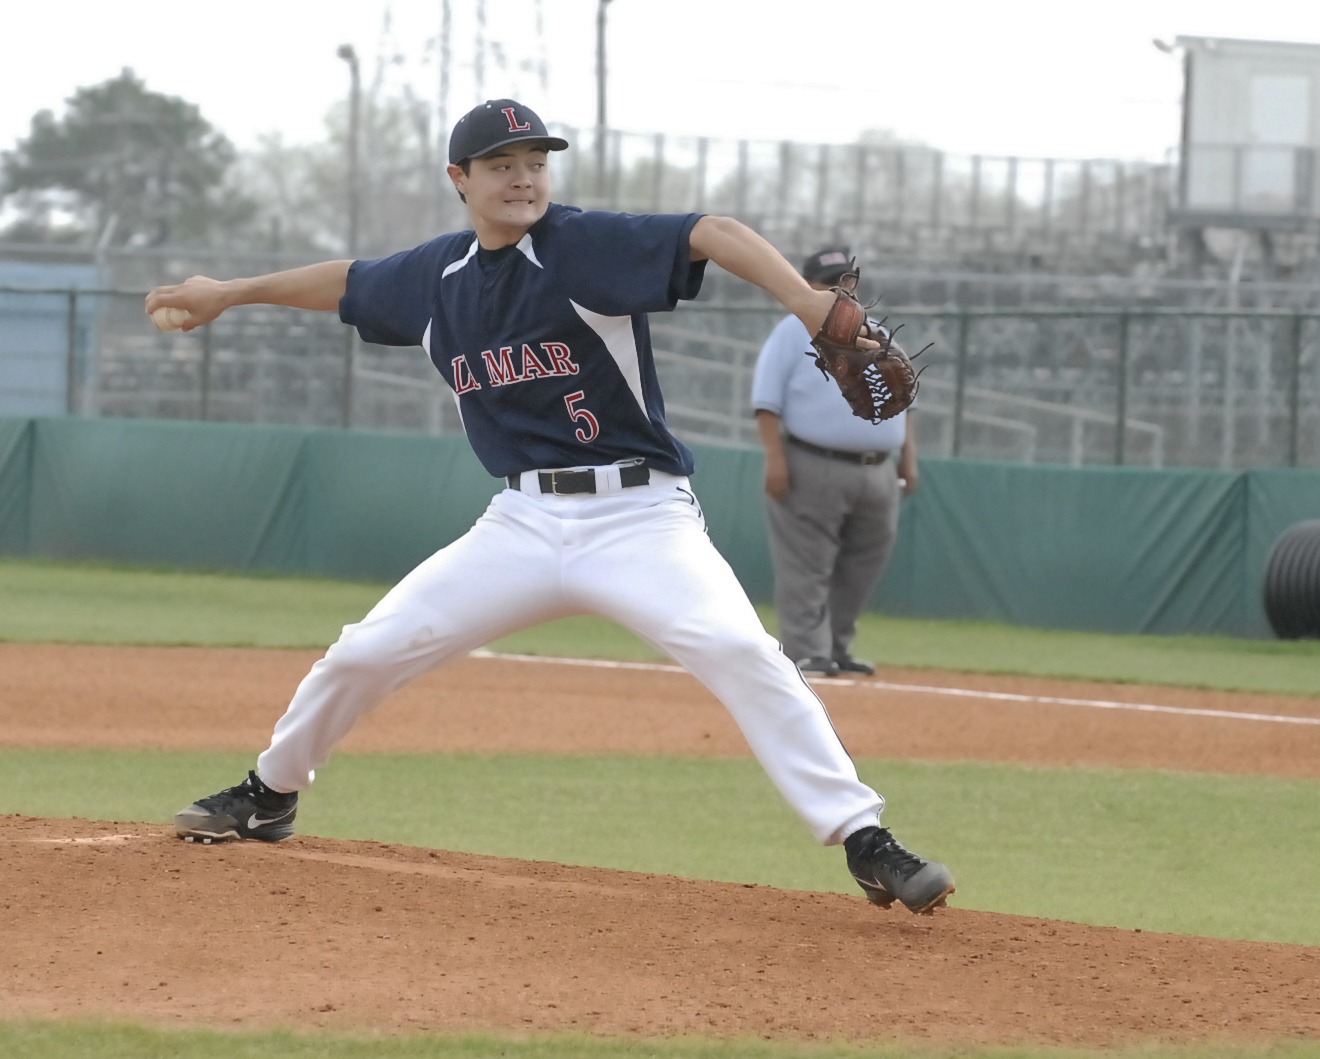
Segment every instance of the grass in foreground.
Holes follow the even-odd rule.
[[[631,1039],[549,1034],[503,1038],[490,1035],[424,1035],[393,1037],[348,1034],[160,1029],[115,1023],[0,1022],[0,1053],[30,1059],[281,1059],[431,1059],[437,1055],[457,1059],[765,1059],[1061,1059],[1317,1059],[1320,1043],[1298,1042],[1250,1045],[1146,1046],[1104,1050],[1022,1047],[942,1047],[892,1043],[852,1044],[803,1044],[754,1040]]]
[[[886,821],[905,846],[950,864],[959,880],[958,907],[1152,931],[1320,945],[1320,845],[1306,840],[1320,788],[1316,782],[1197,774],[861,760],[858,771],[887,795]],[[481,755],[339,755],[325,767],[299,807],[300,833],[858,896],[838,849],[818,847],[751,759]],[[167,823],[184,804],[240,780],[252,762],[246,755],[139,751],[0,750],[0,813]],[[1253,900],[1264,880],[1268,880],[1269,900]]]
[[[324,648],[336,639],[342,626],[360,619],[388,589],[389,585],[282,577],[251,577],[0,559],[0,641]],[[1320,641],[1260,641],[1201,636],[1167,637],[1098,634],[1030,629],[984,623],[897,619],[865,614],[854,653],[885,665],[1112,682],[1158,684],[1320,697]],[[580,656],[652,661],[661,657],[626,630],[601,618],[581,617],[553,622],[495,642],[493,649],[550,656]],[[771,631],[776,629],[773,611],[761,607],[761,617]]]

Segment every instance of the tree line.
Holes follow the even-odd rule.
[[[116,78],[75,90],[61,115],[44,109],[32,118],[28,135],[0,155],[0,243],[122,247],[194,246],[257,249],[293,253],[336,253],[346,251],[348,202],[348,118],[346,102],[328,109],[325,140],[309,144],[290,144],[278,133],[264,134],[253,150],[241,151],[189,101],[153,91],[127,67]],[[388,98],[369,86],[362,96],[359,149],[363,164],[358,192],[364,202],[362,246],[410,245],[417,241],[418,224],[437,218],[443,173],[436,155],[431,108],[415,98]]]

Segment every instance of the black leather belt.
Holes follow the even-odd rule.
[[[592,494],[597,492],[595,470],[589,469],[538,472],[540,492],[555,495]],[[620,484],[625,488],[648,484],[650,476],[649,468],[638,463],[620,466]],[[520,489],[520,475],[508,475],[507,482],[512,489]]]
[[[785,436],[788,442],[807,451],[823,457],[845,462],[863,465],[877,465],[883,463],[889,456],[889,451],[866,451],[858,452],[832,449],[816,445],[789,434]]]

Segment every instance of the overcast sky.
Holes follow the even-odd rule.
[[[1177,142],[1182,79],[1180,62],[1152,45],[1153,37],[1214,36],[1320,43],[1320,4],[1313,0],[997,0],[853,0],[843,3],[772,0],[613,0],[608,4],[609,124],[629,131],[847,143],[863,128],[882,129],[950,152],[1161,160]],[[392,85],[438,104],[441,0],[226,0],[218,5],[158,0],[10,0],[0,28],[0,151],[26,135],[32,115],[45,107],[59,113],[76,87],[97,84],[131,66],[153,91],[184,97],[241,148],[276,130],[293,142],[321,139],[327,109],[348,94],[349,66],[335,55],[340,43],[353,44],[367,79],[375,75],[380,54],[398,57],[385,71]],[[513,94],[550,121],[590,127],[595,121],[596,0],[451,0],[449,120],[484,98]],[[392,33],[383,32],[386,11],[392,12]],[[485,6],[484,32],[475,14]]]

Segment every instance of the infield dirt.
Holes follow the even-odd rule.
[[[953,906],[930,918],[874,909],[858,896],[797,892],[301,836],[275,847],[252,843],[205,847],[178,843],[165,822],[94,822],[3,816],[0,823],[0,1005],[5,1017],[104,1017],[180,1025],[322,1027],[380,1032],[569,1030],[591,1034],[1001,1044],[1033,1042],[1093,1046],[1138,1042],[1320,1040],[1320,948],[1145,933],[974,911]],[[1254,724],[1232,718],[904,691],[861,681],[815,683],[853,755],[1178,769],[1315,778],[1320,775],[1320,725]],[[744,755],[747,748],[725,711],[686,673],[473,657],[410,685],[358,726],[342,749]],[[317,652],[0,645],[0,746],[257,749]],[[1320,700],[883,670],[877,680],[888,683],[1232,713],[1320,717]]]

